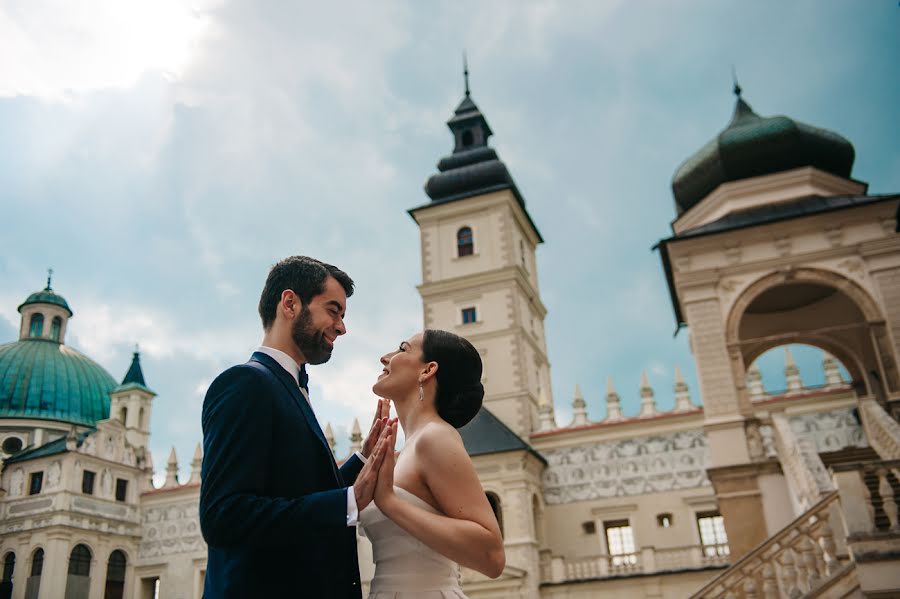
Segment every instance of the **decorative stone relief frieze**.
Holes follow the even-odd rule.
[[[867,447],[868,443],[863,428],[849,407],[843,409],[792,416],[790,420],[791,429],[799,441],[812,443],[817,453],[834,451],[849,447]]]
[[[603,498],[637,495],[647,493],[693,488],[710,485],[705,471],[709,460],[708,449],[704,433],[698,430],[664,435],[649,436],[606,443],[598,443],[567,448],[543,450],[548,466],[543,475],[545,504],[559,504]]]
[[[139,557],[146,558],[188,552],[205,551],[206,547],[200,532],[199,519],[199,505],[197,500],[175,504],[144,508],[143,513],[143,534],[139,549]]]

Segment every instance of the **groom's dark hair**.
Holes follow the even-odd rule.
[[[330,275],[340,283],[348,297],[352,296],[354,289],[354,282],[345,272],[335,266],[307,256],[291,256],[280,261],[271,268],[259,301],[258,309],[264,329],[267,329],[274,323],[278,305],[284,290],[291,289],[300,299],[303,306],[307,306],[314,296],[321,294],[324,290],[325,282]]]

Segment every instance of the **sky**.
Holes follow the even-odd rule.
[[[602,419],[607,376],[612,376],[628,415],[638,412],[640,374],[645,369],[661,410],[672,408],[674,367],[681,366],[695,400],[699,400],[687,329],[678,334],[658,254],[651,247],[669,234],[675,212],[670,183],[677,166],[727,125],[733,111],[732,68],[750,105],[761,115],[781,114],[840,133],[856,146],[854,176],[876,194],[900,191],[900,71],[900,8],[896,0],[759,2],[687,1],[344,2],[338,3],[241,0],[0,0],[0,156],[0,344],[17,339],[19,303],[45,284],[47,267],[54,268],[53,287],[75,311],[65,342],[96,360],[120,380],[138,343],[147,385],[158,393],[153,405],[151,447],[160,479],[170,447],[177,448],[183,478],[200,435],[200,415],[205,389],[221,370],[246,360],[262,339],[256,305],[268,268],[286,255],[309,254],[343,267],[358,283],[347,312],[348,334],[338,340],[331,362],[311,369],[311,393],[320,422],[331,422],[343,453],[354,416],[366,427],[375,406],[371,386],[381,369],[377,358],[422,326],[418,228],[405,211],[428,201],[421,186],[453,144],[445,123],[463,96],[462,53],[468,54],[472,96],[496,133],[491,142],[511,172],[543,237],[537,256],[557,421],[568,424],[575,383],[581,385],[592,419]],[[807,384],[821,383],[819,350],[797,348],[795,355]],[[761,358],[767,388],[784,389],[782,351]]]

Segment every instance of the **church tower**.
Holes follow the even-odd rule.
[[[408,211],[421,229],[422,283],[418,288],[423,301],[425,327],[449,330],[469,339],[481,353],[484,366],[485,407],[516,433],[525,438],[539,428],[539,416],[542,400],[552,406],[549,365],[543,324],[547,312],[540,298],[535,257],[536,246],[544,241],[526,209],[525,201],[507,169],[487,140],[493,134],[487,120],[470,96],[467,69],[465,70],[465,96],[447,123],[454,140],[453,152],[438,162],[438,173],[430,177],[424,187],[431,202]]]
[[[111,392],[110,418],[118,419],[125,428],[126,439],[134,448],[146,450],[149,445],[152,401],[156,394],[146,386],[140,362],[140,354],[136,347],[132,362],[121,384]]]

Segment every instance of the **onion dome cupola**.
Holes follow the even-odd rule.
[[[737,98],[733,116],[726,128],[685,161],[677,170],[671,182],[678,215],[690,209],[723,183],[810,166],[844,178],[850,177],[855,155],[854,148],[848,140],[836,133],[800,122],[785,116],[760,117],[742,97],[740,86],[735,82],[734,92]]]
[[[468,81],[468,68],[464,67],[465,96],[447,124],[454,136],[454,148],[451,154],[442,158],[437,165],[439,172],[428,179],[424,187],[427,194],[433,203],[451,201],[509,188],[523,207],[524,201],[504,163],[500,161],[495,150],[488,146],[488,139],[493,133],[485,117],[471,98]]]
[[[51,285],[52,269],[48,270],[47,284],[44,289],[33,293],[18,307],[18,311],[21,315],[21,319],[19,339],[41,339],[63,343],[68,319],[72,317],[73,313],[65,299],[54,291]]]
[[[110,393],[116,386],[116,381],[104,368],[86,356],[64,344],[65,325],[73,313],[64,299],[53,291],[48,277],[48,286],[43,290],[32,294],[19,308],[22,318],[22,330],[18,341],[0,345],[0,419],[12,418],[50,420],[85,426],[94,426],[97,421],[109,417]]]

